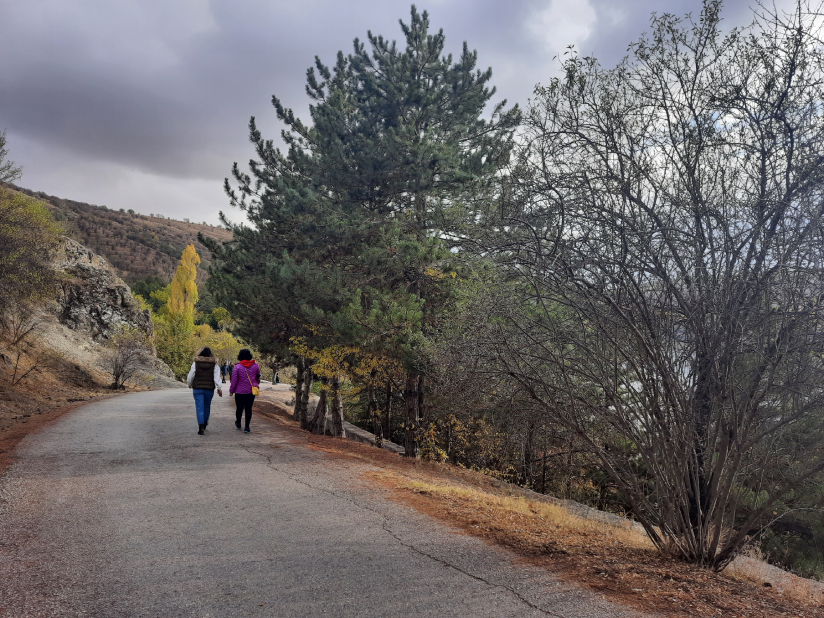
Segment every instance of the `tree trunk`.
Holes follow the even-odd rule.
[[[417,388],[418,396],[418,416],[420,423],[424,424],[428,420],[427,409],[425,402],[425,379],[423,375],[419,375],[418,378]]]
[[[392,380],[388,378],[386,388],[386,402],[385,411],[382,419],[383,423],[383,429],[382,436],[391,441],[391,437],[390,433],[391,427],[390,423],[391,419],[392,399]]]
[[[307,429],[308,425],[308,408],[314,376],[312,370],[311,363],[307,362],[305,366],[305,371],[306,375],[303,386],[303,390],[300,403],[300,424],[302,429]]]
[[[375,438],[375,446],[381,449],[383,437],[382,435],[381,412],[378,407],[376,392],[377,369],[373,368],[370,374],[368,385],[368,398],[369,412],[372,423],[372,427]]]
[[[320,391],[319,399],[313,417],[309,422],[307,428],[310,432],[321,435],[324,434],[327,409],[329,379],[326,377],[322,377],[321,380],[322,387]]]
[[[405,455],[408,457],[417,457],[419,453],[417,441],[417,437],[419,421],[418,412],[418,376],[411,373],[407,375],[404,393],[405,409]]]
[[[274,361],[269,364],[269,366],[272,371],[272,385],[276,384],[276,376],[278,375],[281,363],[278,361]]]
[[[342,401],[341,397],[339,376],[335,375],[332,379],[331,388],[331,421],[332,419],[331,435],[335,437],[345,437],[345,432],[343,428],[342,409]]]
[[[296,363],[296,374],[295,397],[295,404],[293,414],[293,418],[298,421],[300,417],[301,402],[305,368],[305,363],[303,357],[299,357]]]
[[[541,494],[546,494],[546,472],[547,456],[546,447],[544,447],[542,462],[542,475],[541,490]]]
[[[527,430],[524,446],[522,474],[522,480],[527,488],[534,489],[533,461],[534,459],[534,438],[535,426],[534,421],[529,423]]]

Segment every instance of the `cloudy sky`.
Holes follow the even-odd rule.
[[[303,88],[306,70],[316,55],[332,63],[337,50],[350,51],[353,37],[365,38],[366,30],[400,39],[399,18],[408,19],[410,0],[0,0],[0,130],[6,128],[10,158],[25,168],[20,186],[79,201],[216,223],[218,212],[229,208],[221,186],[234,160],[244,164],[254,154],[247,139],[247,122],[253,114],[267,137],[277,138],[280,130],[270,103],[273,93],[304,117],[308,102]],[[572,43],[583,53],[596,55],[605,65],[612,65],[626,53],[627,45],[647,29],[651,12],[699,13],[701,0],[417,0],[417,9],[429,11],[433,28],[443,28],[450,51],[458,52],[463,40],[479,52],[479,68],[492,67],[498,97],[524,105],[537,82],[546,82],[558,69],[552,58]],[[728,0],[723,11],[727,26],[749,22],[751,0]]]

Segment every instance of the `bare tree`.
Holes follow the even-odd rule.
[[[42,325],[42,319],[33,304],[23,299],[13,297],[8,300],[4,311],[0,312],[0,339],[11,348],[17,348],[27,344],[38,331]]]
[[[147,366],[152,355],[152,349],[151,344],[143,331],[129,326],[122,326],[115,335],[111,337],[102,356],[102,360],[105,370],[113,377],[112,389],[123,389],[126,382],[133,378],[138,372]]]
[[[720,33],[718,1],[707,0],[698,21],[666,15],[653,18],[652,34],[633,45],[631,56],[613,70],[603,70],[594,59],[572,56],[564,63],[565,75],[538,89],[526,122],[525,145],[510,184],[494,253],[520,283],[521,301],[484,325],[482,348],[555,421],[576,433],[598,457],[657,547],[722,570],[767,516],[786,509],[795,489],[819,479],[824,465],[824,313],[823,227],[824,219],[824,68],[818,13],[800,5],[792,15],[759,14],[749,30]]]
[[[0,352],[0,356],[13,367],[9,382],[11,386],[15,386],[37,373],[40,367],[40,355],[32,354],[34,341],[40,333],[42,325],[42,319],[32,303],[14,295],[8,295],[0,309],[0,350],[9,352],[10,356]]]

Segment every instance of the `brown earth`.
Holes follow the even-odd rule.
[[[820,601],[803,602],[791,596],[792,590],[782,591],[761,581],[743,581],[729,572],[717,573],[660,554],[643,538],[625,528],[580,519],[574,515],[546,514],[548,504],[526,499],[522,490],[475,472],[449,465],[405,459],[392,453],[354,442],[309,434],[301,430],[285,405],[263,395],[255,404],[255,412],[275,420],[293,433],[294,438],[334,458],[366,462],[374,468],[363,477],[371,486],[389,490],[394,499],[492,544],[505,546],[530,563],[544,567],[556,574],[618,602],[642,611],[679,618],[713,616],[728,618],[824,617]]]

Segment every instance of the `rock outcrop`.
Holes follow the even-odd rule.
[[[125,325],[140,329],[150,337],[153,333],[153,327],[149,311],[141,309],[126,283],[120,278],[106,260],[72,239],[64,238],[55,255],[53,264],[60,280],[60,287],[56,301],[58,306],[58,319],[70,329],[87,333],[96,343],[106,342],[118,328]]]
[[[81,366],[105,372],[105,345],[121,326],[140,329],[151,339],[154,331],[150,311],[141,309],[128,286],[106,260],[72,239],[64,238],[52,258],[59,284],[55,300],[43,315],[41,327],[44,331],[42,339],[44,345]],[[141,382],[156,388],[179,387],[170,368],[156,356],[152,356],[143,368]]]

